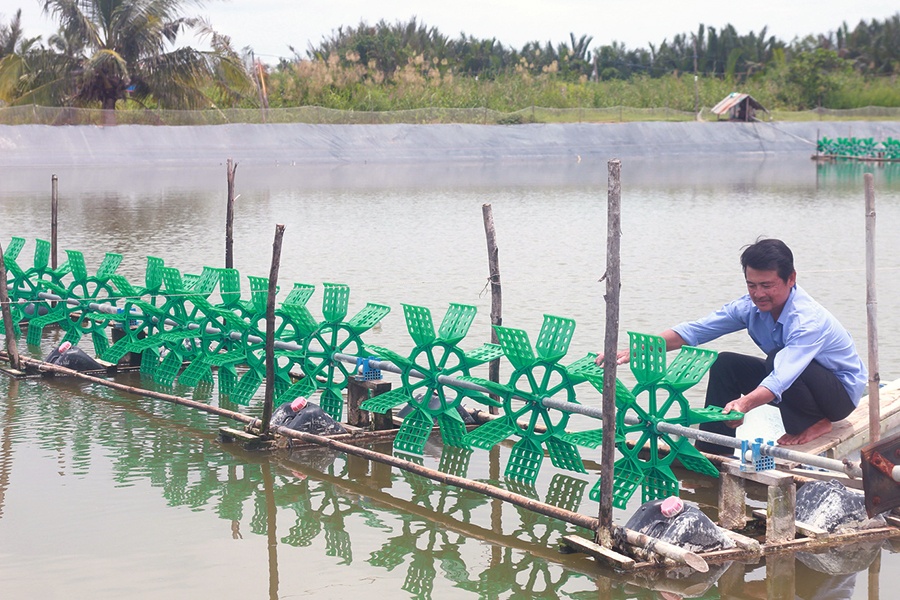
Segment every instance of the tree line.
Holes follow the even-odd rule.
[[[720,28],[700,24],[695,32],[680,33],[644,48],[628,48],[618,41],[596,46],[592,35],[574,35],[559,43],[531,41],[516,49],[494,38],[482,39],[463,34],[453,38],[415,19],[340,27],[302,53],[291,47],[292,56],[268,67],[252,60],[251,48],[236,52],[227,38],[201,19],[181,15],[187,0],[43,0],[44,8],[59,24],[58,33],[47,39],[24,37],[20,12],[0,25],[0,101],[10,104],[41,104],[54,106],[180,108],[320,105],[361,110],[383,110],[429,106],[489,106],[512,111],[537,101],[562,106],[598,106],[628,98],[624,86],[631,85],[640,103],[689,102],[685,99],[669,100],[683,74],[696,74],[725,86],[706,86],[707,95],[740,84],[780,106],[796,109],[852,103],[853,89],[866,91],[859,97],[883,105],[900,105],[900,94],[891,90],[900,69],[900,13],[882,20],[861,21],[851,28],[846,22],[830,32],[785,42],[762,31],[741,34],[730,23]],[[205,40],[210,49],[202,51],[173,42],[188,32]]]
[[[767,34],[767,28],[741,35],[730,23],[719,29],[701,24],[696,32],[682,33],[643,48],[630,49],[617,41],[591,49],[593,36],[570,34],[570,39],[559,43],[531,41],[519,49],[505,46],[497,39],[479,39],[462,34],[456,38],[451,38],[413,18],[406,22],[368,24],[364,22],[355,27],[341,27],[306,51],[306,59],[326,60],[334,54],[341,58],[356,55],[364,65],[374,61],[374,66],[386,76],[420,54],[427,61],[452,67],[457,73],[473,76],[495,77],[522,67],[536,75],[554,68],[563,78],[626,79],[636,75],[658,77],[674,73],[697,73],[707,76],[746,78],[805,53],[821,49],[834,52],[837,57],[862,74],[875,75],[894,75],[900,73],[900,13],[884,20],[861,21],[851,30],[846,22],[831,32],[785,42]],[[293,48],[295,61],[304,59]]]

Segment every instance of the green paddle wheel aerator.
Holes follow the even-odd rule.
[[[488,450],[509,438],[516,438],[504,475],[513,485],[535,486],[545,453],[557,468],[586,474],[578,446],[596,449],[602,443],[602,429],[566,432],[571,413],[562,407],[577,405],[576,386],[589,383],[602,393],[603,373],[592,353],[567,366],[560,364],[569,348],[576,323],[571,319],[546,314],[534,347],[524,329],[495,326],[499,344],[485,344],[467,353],[459,347],[475,319],[476,307],[451,302],[437,331],[429,308],[403,304],[405,322],[414,346],[407,355],[379,346],[366,344],[361,337],[389,314],[389,306],[370,303],[347,321],[350,290],[345,284],[324,283],[321,321],[317,321],[306,306],[314,291],[313,285],[297,284],[276,311],[274,366],[276,403],[320,392],[320,405],[335,421],[342,418],[345,388],[355,369],[348,357],[365,358],[375,356],[396,366],[402,385],[362,403],[361,409],[383,413],[404,405],[405,417],[393,443],[396,451],[419,456],[436,424],[446,446],[454,448],[463,464],[473,447]],[[183,274],[154,257],[148,257],[144,286],[133,286],[117,271],[122,255],[107,252],[95,275],[89,275],[82,252],[67,250],[68,261],[57,269],[48,268],[49,242],[35,240],[34,267],[21,268],[17,261],[26,241],[14,237],[5,254],[13,320],[28,323],[28,342],[39,346],[44,328],[53,324],[63,329],[65,340],[75,343],[90,332],[96,356],[115,363],[131,352],[142,355],[141,371],[160,385],[190,387],[218,382],[219,394],[238,404],[249,405],[265,380],[267,359],[264,346],[268,279],[249,276],[251,297],[242,301],[238,271],[207,267],[198,275]],[[719,408],[691,408],[684,393],[703,379],[716,357],[716,352],[684,345],[668,366],[662,337],[629,332],[630,367],[637,383],[631,391],[617,379],[615,441],[619,456],[615,464],[613,506],[624,509],[639,485],[644,501],[679,494],[679,483],[671,468],[675,460],[690,470],[717,478],[718,470],[684,438],[661,430],[664,423],[688,427],[702,423],[743,418],[739,413],[722,414]],[[501,409],[495,419],[467,432],[461,403],[466,398]],[[513,369],[505,384],[472,376],[473,369],[504,356]],[[112,345],[107,336],[112,327],[119,332]],[[599,480],[589,495],[599,501]]]

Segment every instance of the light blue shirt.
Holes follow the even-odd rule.
[[[744,328],[759,348],[767,355],[777,351],[772,372],[760,383],[777,397],[772,403],[780,403],[782,393],[791,386],[813,360],[835,374],[847,391],[854,405],[858,404],[867,384],[867,371],[860,358],[850,335],[835,317],[795,284],[776,323],[773,319],[771,313],[760,311],[753,303],[748,294],[724,306],[720,309],[699,320],[679,324],[672,329],[689,345],[696,346]]]

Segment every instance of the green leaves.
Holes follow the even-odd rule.
[[[0,61],[0,98],[16,104],[35,103],[63,106],[114,108],[120,100],[133,99],[142,105],[153,104],[166,109],[210,108],[211,102],[203,91],[211,87],[217,90],[220,97],[234,103],[249,95],[255,96],[255,88],[241,59],[231,47],[229,39],[215,32],[205,20],[182,16],[183,6],[194,3],[187,0],[45,0],[42,7],[58,22],[60,33],[49,40],[47,46],[25,48],[13,59]],[[180,37],[187,33],[210,38],[211,51],[203,51],[187,46],[175,47]],[[12,25],[0,28],[0,49],[15,42],[18,29]]]

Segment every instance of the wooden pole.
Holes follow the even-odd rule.
[[[234,263],[233,254],[233,232],[234,210],[235,197],[234,194],[234,181],[237,165],[230,157],[227,161],[227,198],[226,221],[225,248],[225,268],[233,268]]]
[[[25,357],[20,357],[20,363],[24,366],[31,367],[40,372],[49,372],[69,376],[123,392],[164,401],[188,407],[227,418],[253,426],[257,425],[258,419],[245,414],[213,406],[200,402],[168,394],[126,385],[91,375],[83,373],[57,365]],[[8,355],[4,356],[0,353],[0,358],[9,359]]]
[[[51,180],[51,267],[55,270],[58,266],[58,178],[56,174],[53,174]]]
[[[0,245],[0,313],[4,323],[6,346],[9,357],[10,364],[13,369],[20,370],[20,359],[17,348],[17,343],[10,305],[7,283],[7,277],[3,252],[2,245]]]
[[[266,336],[265,345],[266,367],[266,382],[261,431],[261,436],[269,433],[269,422],[273,413],[275,374],[274,337],[275,327],[275,305],[277,290],[277,282],[280,265],[282,242],[285,226],[281,224],[276,224],[272,258],[268,284],[266,315]]]
[[[864,179],[866,210],[866,294],[869,379],[868,383],[869,426],[870,442],[879,441],[881,424],[880,413],[880,395],[879,388],[880,380],[878,350],[878,339],[876,311],[877,307],[875,277],[875,228],[876,222],[874,180],[872,173],[865,173]]]
[[[708,572],[709,567],[705,560],[697,554],[675,545],[639,532],[621,527],[617,528],[618,535],[627,543],[638,547],[650,552],[654,552],[674,559],[683,564],[687,564],[699,572],[703,573]]]
[[[491,343],[498,344],[498,338],[497,333],[493,326],[502,326],[502,296],[499,263],[498,249],[491,204],[483,204],[483,216],[487,246],[491,293]],[[493,382],[499,382],[500,370],[500,359],[489,362],[489,380]],[[490,414],[499,414],[498,407],[490,406]]]
[[[615,450],[615,398],[619,318],[621,210],[620,206],[621,194],[621,185],[620,181],[621,165],[618,159],[608,161],[607,267],[604,277],[606,281],[606,325],[604,349],[604,363],[602,411],[601,477],[599,521],[596,537],[596,542],[610,549],[613,545],[613,529],[612,508]]]

